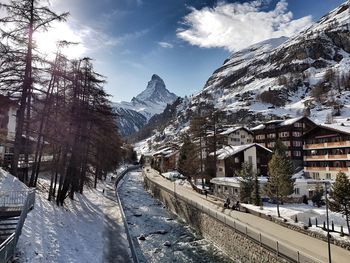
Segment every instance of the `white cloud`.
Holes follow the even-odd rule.
[[[161,46],[163,48],[172,48],[175,46],[173,44],[166,42],[158,42],[159,46]]]
[[[193,45],[205,48],[211,48],[215,47],[224,48],[232,52],[245,48],[251,45],[271,38],[275,38],[283,36],[289,37],[300,31],[311,24],[312,20],[311,16],[303,17],[299,19],[293,20],[293,13],[287,10],[288,4],[286,0],[279,1],[274,9],[270,11],[263,11],[266,1],[262,0],[253,2],[239,3],[233,3],[219,2],[215,7],[211,8],[206,7],[199,10],[192,8],[190,13],[183,18],[183,24],[185,28],[179,28],[177,31],[177,36]]]

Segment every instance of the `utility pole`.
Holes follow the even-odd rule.
[[[329,216],[328,212],[329,208],[328,199],[328,186],[327,188],[328,182],[325,182],[325,190],[326,206],[326,212],[327,228],[327,235],[328,251],[328,260],[329,258],[328,262],[330,263],[332,262],[331,257],[331,249],[330,242],[329,225]]]

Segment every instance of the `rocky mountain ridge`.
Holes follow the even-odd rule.
[[[148,84],[145,90],[143,91],[135,97],[132,98],[130,102],[125,102],[113,103],[113,106],[116,112],[119,116],[117,120],[120,134],[124,137],[131,135],[139,130],[148,122],[150,118],[156,114],[159,114],[163,112],[167,105],[172,103],[176,100],[177,96],[169,91],[167,89],[164,82],[158,75],[154,74]]]

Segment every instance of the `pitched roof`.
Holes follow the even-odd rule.
[[[311,121],[309,118],[305,117],[301,116],[303,117],[299,117],[283,120],[273,120],[266,122],[250,129],[253,131],[256,130],[261,130],[265,128],[267,124],[276,124],[278,128],[279,127],[290,125],[291,125],[299,121],[304,118],[306,118],[310,120]]]
[[[228,135],[232,133],[242,129],[248,132],[248,133],[252,133],[251,132],[248,128],[241,126],[237,127],[232,127],[220,133],[220,135]]]
[[[339,132],[349,134],[350,136],[350,126],[344,126],[336,124],[323,124],[319,125],[320,127],[328,129]]]
[[[235,155],[240,152],[244,151],[254,146],[259,147],[267,151],[272,153],[273,152],[269,149],[261,145],[256,143],[251,143],[253,144],[248,144],[236,146],[233,146],[229,145],[222,148],[217,151],[216,152],[218,161],[219,160],[223,160],[231,156]],[[212,156],[215,154],[213,153],[209,154]]]

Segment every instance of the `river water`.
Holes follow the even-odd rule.
[[[119,189],[119,194],[125,213],[130,233],[134,242],[140,262],[161,263],[176,262],[191,263],[234,263],[229,258],[216,247],[204,239],[200,236],[177,217],[164,208],[162,203],[152,197],[143,187],[143,179],[140,172],[131,172],[125,177],[124,181]],[[143,236],[146,240],[139,240],[139,236]]]

